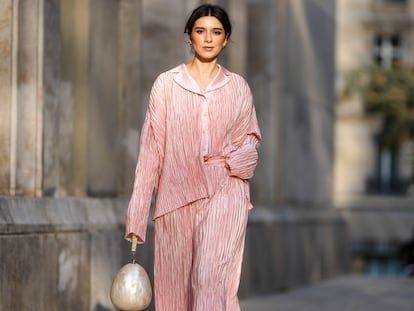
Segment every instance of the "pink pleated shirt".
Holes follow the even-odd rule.
[[[251,90],[244,78],[220,66],[218,72],[205,90],[201,91],[198,85],[188,72],[185,65],[181,65],[159,75],[155,81],[150,94],[149,104],[142,129],[133,190],[126,215],[126,239],[130,240],[133,234],[137,235],[139,243],[144,243],[145,239],[152,195],[155,190],[155,203],[152,218],[155,219],[195,201],[210,197],[214,192],[204,172],[206,161],[222,161],[228,169],[230,175],[247,181],[252,177],[258,158],[257,149],[261,141]]]

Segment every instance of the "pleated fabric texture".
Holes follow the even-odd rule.
[[[211,198],[199,200],[156,219],[155,224],[155,264],[154,268],[155,286],[155,305],[157,311],[240,311],[237,293],[240,281],[241,269],[248,213],[245,182],[237,178],[230,177],[225,168],[214,163],[207,166],[206,172],[212,183],[214,194]]]
[[[240,311],[237,295],[239,285],[248,211],[252,206],[250,202],[248,179],[252,178],[258,159],[257,151],[261,138],[250,88],[243,78],[220,66],[217,74],[203,93],[183,64],[160,75],[154,82],[140,140],[140,151],[137,163],[134,186],[127,212],[125,238],[130,240],[133,234],[137,235],[139,243],[144,243],[152,195],[156,191],[153,219],[155,223],[155,234],[154,297],[157,311]]]
[[[153,218],[154,219],[197,200],[211,197],[212,191],[204,171],[205,161],[211,158],[224,158],[231,175],[248,180],[252,175],[257,163],[257,148],[261,141],[261,137],[251,92],[247,82],[240,76],[220,66],[218,73],[203,93],[187,71],[184,64],[160,75],[154,83],[150,96],[149,104],[141,133],[139,155],[136,168],[134,186],[126,216],[126,239],[131,240],[132,233],[138,236],[138,243],[144,243],[152,195],[155,188],[156,194]]]

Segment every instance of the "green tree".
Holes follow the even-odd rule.
[[[389,69],[378,66],[372,66],[358,69],[349,73],[345,79],[345,87],[342,96],[345,97],[356,96],[360,99],[367,116],[378,116],[381,121],[381,126],[377,135],[378,145],[380,152],[388,151],[394,155],[398,153],[404,143],[414,138],[414,69],[406,66],[395,66]],[[393,184],[392,188],[396,191],[405,191],[406,187],[414,181],[414,162],[412,165],[411,180],[399,180],[398,176],[390,177],[393,179],[386,182],[388,186],[384,186],[383,182],[377,179],[376,183],[380,189],[385,188],[389,190],[389,182]],[[400,185],[405,185],[402,189]]]
[[[361,99],[366,115],[378,115],[383,123],[378,137],[380,145],[384,148],[392,150],[396,150],[405,142],[414,137],[414,69],[406,66],[399,66],[389,69],[383,68],[379,66],[372,66],[353,71],[346,76],[343,96],[347,97],[355,95]]]

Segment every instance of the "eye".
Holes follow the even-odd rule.
[[[202,34],[204,30],[200,28],[198,28],[194,31],[198,34]]]
[[[223,33],[221,32],[223,31],[218,30],[214,31],[214,34],[216,35],[220,35]]]

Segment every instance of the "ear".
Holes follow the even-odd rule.
[[[223,43],[223,48],[226,46],[228,41],[227,39],[227,37]]]

